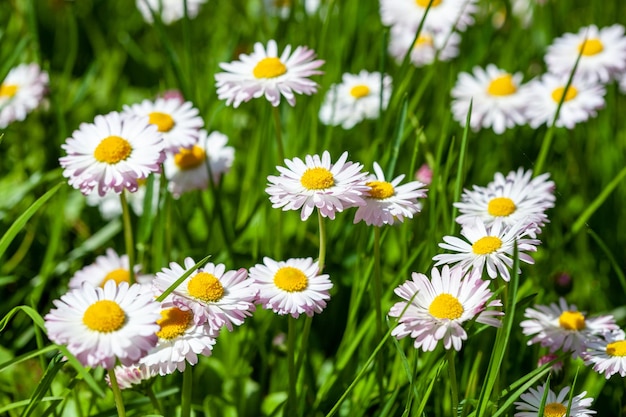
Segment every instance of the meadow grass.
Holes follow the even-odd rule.
[[[556,274],[569,274],[574,282],[566,300],[593,315],[613,314],[622,328],[626,319],[624,266],[626,239],[623,203],[626,197],[626,98],[614,83],[607,86],[606,106],[596,117],[572,130],[519,127],[496,136],[491,130],[467,131],[451,118],[450,91],[459,72],[492,63],[511,72],[522,72],[526,81],[544,72],[543,55],[553,38],[591,24],[603,26],[619,23],[622,1],[550,1],[538,8],[528,29],[509,13],[501,26],[494,26],[494,14],[510,12],[508,1],[482,0],[475,24],[464,33],[459,58],[419,68],[396,64],[386,53],[388,30],[381,24],[377,1],[328,0],[321,15],[306,15],[296,1],[296,12],[284,21],[265,13],[261,0],[209,1],[195,20],[184,19],[170,26],[145,23],[131,0],[6,0],[0,3],[0,80],[19,62],[38,62],[50,75],[50,88],[45,107],[3,130],[0,142],[0,354],[0,416],[116,416],[117,410],[102,369],[86,369],[64,348],[47,340],[42,318],[66,290],[70,276],[110,247],[125,252],[123,219],[104,221],[96,208],[87,206],[83,195],[67,185],[58,162],[62,144],[82,122],[176,88],[199,109],[207,130],[223,131],[237,152],[232,170],[213,189],[185,194],[177,200],[165,196],[157,212],[131,217],[137,260],[149,274],[188,256],[226,264],[227,269],[250,268],[267,256],[276,259],[318,257],[320,241],[316,215],[303,223],[297,212],[273,209],[264,190],[281,161],[274,136],[279,127],[286,159],[329,151],[335,160],[345,150],[368,171],[376,160],[389,174],[413,176],[419,166],[428,162],[435,173],[420,214],[406,223],[376,231],[362,223],[353,224],[354,208],[338,214],[336,220],[325,219],[325,270],[334,284],[328,306],[322,314],[296,320],[260,308],[241,326],[221,333],[212,354],[184,372],[156,378],[150,391],[126,390],[122,393],[127,415],[268,416],[316,416],[508,416],[514,413],[513,402],[529,388],[541,385],[549,374],[550,366],[536,367],[537,359],[547,351],[528,343],[519,326],[525,308],[556,301],[562,289],[555,285]],[[473,323],[462,350],[446,352],[441,345],[432,353],[414,349],[411,339],[397,340],[389,335],[396,322],[386,314],[398,299],[393,290],[414,272],[429,273],[443,236],[459,234],[453,202],[458,201],[461,189],[489,183],[495,173],[534,168],[546,137],[552,138],[540,167],[556,184],[556,205],[549,212],[534,265],[523,264],[508,284],[492,282],[507,312],[499,329]],[[310,46],[324,62],[318,95],[298,96],[295,108],[281,102],[276,118],[266,100],[255,100],[232,109],[216,98],[214,75],[220,64],[250,51],[254,42],[276,39],[281,50],[286,44]],[[357,73],[362,69],[390,73],[394,87],[389,106],[378,120],[362,122],[350,130],[322,125],[317,117],[325,91],[346,72]],[[599,415],[623,415],[624,382],[617,376],[608,379],[563,354],[564,370],[549,377],[554,387],[574,384],[574,394],[586,391]]]

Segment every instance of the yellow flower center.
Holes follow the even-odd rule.
[[[626,340],[621,340],[623,341],[618,341],[610,343],[606,346],[606,353],[611,356],[617,356],[622,357],[626,356]]]
[[[545,405],[544,410],[544,414],[543,412],[544,417],[564,417],[567,410],[567,409],[563,404],[559,403],[549,403]]]
[[[447,293],[443,293],[434,298],[429,308],[429,313],[433,316],[439,319],[448,319],[452,320],[457,319],[463,314],[464,308],[457,298]]]
[[[89,329],[103,333],[107,333],[119,330],[126,323],[126,315],[124,311],[117,303],[111,300],[100,300],[90,305],[85,311],[83,318],[83,322]]]
[[[557,103],[559,103],[563,97],[563,101],[564,103],[576,97],[578,92],[576,88],[570,85],[565,93],[565,87],[559,87],[553,90],[551,96],[553,100]]]
[[[310,168],[305,171],[300,180],[302,185],[306,188],[310,190],[319,190],[326,189],[331,187],[335,184],[333,175],[328,169],[320,167],[316,167],[314,168]]]
[[[275,57],[267,57],[259,61],[253,70],[253,75],[257,78],[274,78],[284,74],[287,72],[287,67],[281,62],[279,58]]]
[[[513,94],[517,91],[517,88],[513,82],[511,74],[506,74],[493,79],[490,83],[487,89],[487,93],[493,96],[505,96]]]
[[[416,47],[427,46],[433,46],[434,42],[433,41],[433,37],[429,35],[425,34],[425,35],[420,34],[415,42],[414,46]]]
[[[350,91],[350,95],[357,99],[359,99],[368,96],[370,92],[370,88],[368,86],[364,85],[357,85],[353,87],[352,87]]]
[[[149,114],[149,123],[157,126],[159,132],[167,132],[171,130],[175,126],[175,122],[173,118],[168,114],[160,112],[153,112]]]
[[[499,249],[502,245],[502,241],[498,237],[492,236],[486,236],[481,238],[475,242],[472,246],[472,251],[473,249],[474,254],[480,255],[484,255],[492,253]]]
[[[102,281],[99,287],[104,287],[104,284],[110,280],[113,280],[118,285],[122,282],[126,282],[130,283],[130,272],[126,269],[120,268],[112,271],[108,273]]]
[[[190,149],[181,148],[178,153],[174,155],[174,161],[177,166],[182,170],[190,170],[195,168],[201,165],[206,159],[206,151],[199,146],[195,145]]]
[[[157,320],[157,324],[160,324],[160,330],[155,334],[160,338],[170,340],[175,339],[183,335],[191,323],[192,322],[193,314],[190,310],[184,311],[176,307],[175,307],[161,311],[161,319]]]
[[[585,318],[580,312],[576,311],[564,311],[559,318],[559,324],[561,328],[568,330],[573,330],[577,331],[585,328]]]
[[[513,201],[509,198],[503,197],[497,197],[489,201],[488,206],[488,213],[493,216],[497,216],[501,217],[508,216],[516,211],[516,206]]]
[[[1,84],[0,87],[0,98],[12,98],[17,92],[19,88],[18,85],[12,84]]]
[[[370,197],[376,199],[380,199],[380,200],[388,198],[394,195],[395,191],[394,187],[389,182],[381,181],[371,181],[366,183],[367,186],[371,187],[371,190],[368,191]]]
[[[308,285],[308,281],[307,276],[299,269],[294,267],[286,266],[279,269],[274,276],[274,284],[281,289],[288,292],[299,292],[305,290]]]
[[[108,136],[99,143],[94,152],[94,156],[97,161],[111,164],[115,164],[128,158],[131,154],[133,149],[128,141],[118,136]]]
[[[199,272],[189,281],[187,289],[190,295],[205,302],[217,302],[224,296],[224,289],[220,281],[212,274],[205,272]]]
[[[600,39],[595,38],[593,39],[588,39],[584,41],[579,44],[578,50],[582,55],[586,56],[590,56],[595,55],[603,51],[604,47]]]
[[[416,4],[421,7],[424,8],[428,7],[429,4],[431,0],[415,0]],[[443,0],[432,0],[432,3],[431,8],[434,7],[438,6],[442,1]]]

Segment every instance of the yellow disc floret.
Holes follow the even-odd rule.
[[[570,85],[565,93],[565,87],[559,87],[553,90],[551,96],[554,101],[558,104],[563,98],[563,103],[573,99],[577,96],[578,92],[574,86]]]
[[[457,298],[447,293],[443,293],[434,298],[429,307],[429,313],[433,316],[439,319],[448,319],[452,320],[460,318],[464,311],[464,308]]]
[[[284,74],[287,72],[287,67],[283,64],[279,58],[275,57],[266,57],[257,63],[253,70],[253,74],[257,79],[264,78],[274,78]]]
[[[353,87],[352,87],[350,91],[350,95],[355,98],[358,99],[368,96],[370,93],[370,89],[368,86],[364,85],[357,85]]]
[[[545,405],[544,410],[544,414],[543,412],[544,417],[564,417],[567,411],[567,409],[563,404],[559,403],[549,403]]]
[[[503,217],[508,216],[513,213],[516,209],[516,205],[510,198],[504,197],[496,197],[489,201],[487,210],[490,215],[494,216]]]
[[[0,98],[12,98],[17,92],[19,88],[18,85],[12,84],[1,84],[0,87]]]
[[[160,112],[153,112],[149,114],[149,123],[157,126],[159,132],[168,132],[175,126],[175,122],[173,118],[168,114]]]
[[[106,276],[105,276],[100,285],[100,287],[104,287],[104,284],[110,280],[116,281],[114,282],[119,285],[121,282],[125,282],[130,283],[130,275],[129,270],[121,268],[110,271]]]
[[[580,53],[584,56],[590,56],[595,55],[603,51],[604,49],[603,45],[600,39],[595,38],[593,39],[588,39],[580,43],[578,49]]]
[[[559,318],[559,326],[564,329],[569,330],[573,330],[578,331],[584,329],[586,325],[585,322],[585,318],[583,314],[577,311],[564,311]]]
[[[300,179],[302,186],[310,190],[319,190],[326,189],[331,187],[335,184],[333,175],[328,169],[321,167],[316,167],[314,168],[310,168],[305,171]]]
[[[502,241],[498,237],[492,236],[486,236],[481,238],[475,242],[472,246],[473,253],[477,255],[484,255],[492,253],[500,249],[502,245]]]
[[[391,183],[384,181],[371,181],[366,183],[367,187],[368,186],[372,188],[367,192],[371,198],[378,199],[382,200],[390,197],[394,195],[395,190]]]
[[[84,324],[91,330],[103,333],[108,333],[116,331],[123,327],[126,321],[126,315],[123,309],[115,301],[109,300],[100,300],[92,304],[86,309],[82,319]]]
[[[193,314],[190,310],[185,311],[175,307],[161,311],[161,319],[157,320],[157,324],[160,326],[160,330],[156,333],[159,338],[169,340],[175,339],[183,335],[192,322]]]
[[[133,149],[128,141],[118,136],[108,136],[99,143],[94,152],[94,156],[97,161],[111,164],[115,164],[128,158],[131,154]]]
[[[517,90],[516,86],[513,82],[512,76],[510,74],[506,74],[493,79],[490,83],[487,89],[487,93],[493,96],[505,96],[514,94]]]
[[[426,8],[429,4],[431,1],[431,0],[415,0],[417,5],[423,8]],[[442,1],[443,0],[432,0],[432,5],[431,6],[431,7],[435,7],[439,5]]]
[[[618,341],[610,343],[606,346],[606,353],[611,356],[622,357],[626,356],[626,340],[621,340],[623,341]]]
[[[218,278],[208,272],[199,272],[189,281],[187,289],[190,295],[205,302],[218,302],[224,295],[224,288]]]
[[[191,149],[180,148],[179,152],[174,155],[174,161],[177,166],[183,171],[192,169],[196,168],[202,164],[206,159],[206,154],[205,150],[195,144]]]
[[[305,290],[308,285],[308,281],[307,277],[300,269],[290,266],[286,266],[279,269],[274,276],[274,284],[281,289],[288,292],[299,292]]]

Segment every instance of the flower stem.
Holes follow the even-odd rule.
[[[135,262],[135,254],[133,238],[132,225],[131,223],[129,206],[126,198],[125,189],[120,195],[120,199],[122,207],[122,212],[124,232],[124,236],[126,251],[128,257],[129,267],[129,281],[131,284],[135,282],[134,270]]]
[[[277,107],[273,107],[272,110],[276,131],[276,136],[278,153],[279,163],[283,163],[281,162],[284,161],[285,157],[282,138],[282,134],[280,117],[279,108]]]
[[[325,224],[324,219],[321,213],[318,208],[317,212],[318,212],[319,236],[319,249],[318,264],[319,268],[318,270],[318,274],[321,274],[325,266],[326,241],[326,228]]]
[[[148,386],[145,392],[154,408],[159,414],[164,415],[164,411],[161,404],[155,394],[151,386]]]
[[[288,395],[287,402],[284,414],[285,417],[295,417],[297,414],[297,398],[296,386],[297,380],[295,357],[296,319],[292,316],[288,316],[288,347],[287,345],[288,353]]]
[[[382,280],[380,252],[380,236],[381,234],[380,227],[374,227],[374,293],[374,302],[376,318],[375,322],[376,328],[376,340],[382,340],[383,336],[383,322],[381,302],[382,302]],[[384,366],[384,357],[382,351],[379,351],[376,363],[377,378],[379,389],[379,394],[381,398],[381,405],[384,391],[384,386],[383,382],[384,378],[383,372]]]
[[[458,411],[458,406],[459,402],[458,397],[458,389],[456,375],[454,356],[454,350],[449,348],[446,352],[448,367],[449,380],[451,388],[452,406],[452,415],[457,415]]]
[[[182,395],[181,402],[181,417],[190,417],[191,413],[191,401],[193,380],[192,377],[192,367],[188,365],[183,373]]]
[[[118,417],[125,417],[125,410],[120,388],[119,387],[114,370],[109,368],[108,372],[113,393],[118,414]]]

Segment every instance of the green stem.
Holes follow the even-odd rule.
[[[129,280],[131,284],[135,282],[134,270],[135,262],[135,253],[133,240],[132,225],[131,223],[129,206],[126,198],[125,189],[120,195],[122,210],[124,232],[124,236],[126,251],[128,257],[129,265]]]
[[[380,252],[380,240],[381,234],[380,227],[374,227],[374,293],[374,302],[376,318],[376,340],[382,340],[383,336],[383,319],[381,303],[382,303],[382,278]],[[376,371],[379,390],[379,394],[381,398],[381,404],[383,403],[382,399],[384,391],[384,386],[383,382],[384,378],[383,372],[384,366],[384,357],[381,350],[378,355],[376,363],[377,363]]]
[[[296,398],[297,394],[296,389],[296,373],[295,354],[296,324],[296,320],[291,314],[288,318],[288,347],[287,345],[288,353],[288,394],[287,403],[284,414],[285,417],[295,417],[297,412],[297,402]]]
[[[318,270],[318,274],[321,274],[325,266],[326,242],[326,226],[323,217],[321,213],[318,208],[318,210],[319,238],[319,248],[318,265],[319,269]]]
[[[276,131],[276,135],[279,163],[283,163],[285,156],[282,138],[282,134],[280,117],[279,108],[277,107],[273,107],[272,112],[275,124]]]
[[[113,369],[109,369],[108,372],[113,393],[118,414],[118,417],[125,417],[126,414],[122,397],[120,389]]]
[[[181,402],[181,417],[190,417],[191,413],[191,402],[193,381],[192,374],[192,367],[188,365],[183,373],[182,395]]]
[[[153,390],[151,386],[148,386],[145,392],[148,398],[150,399],[151,403],[156,411],[161,415],[165,415],[161,404],[157,397],[155,395]]]
[[[452,349],[448,349],[446,352],[448,367],[449,380],[451,389],[452,405],[452,415],[457,415],[458,413],[459,400],[455,364],[455,351]]]

